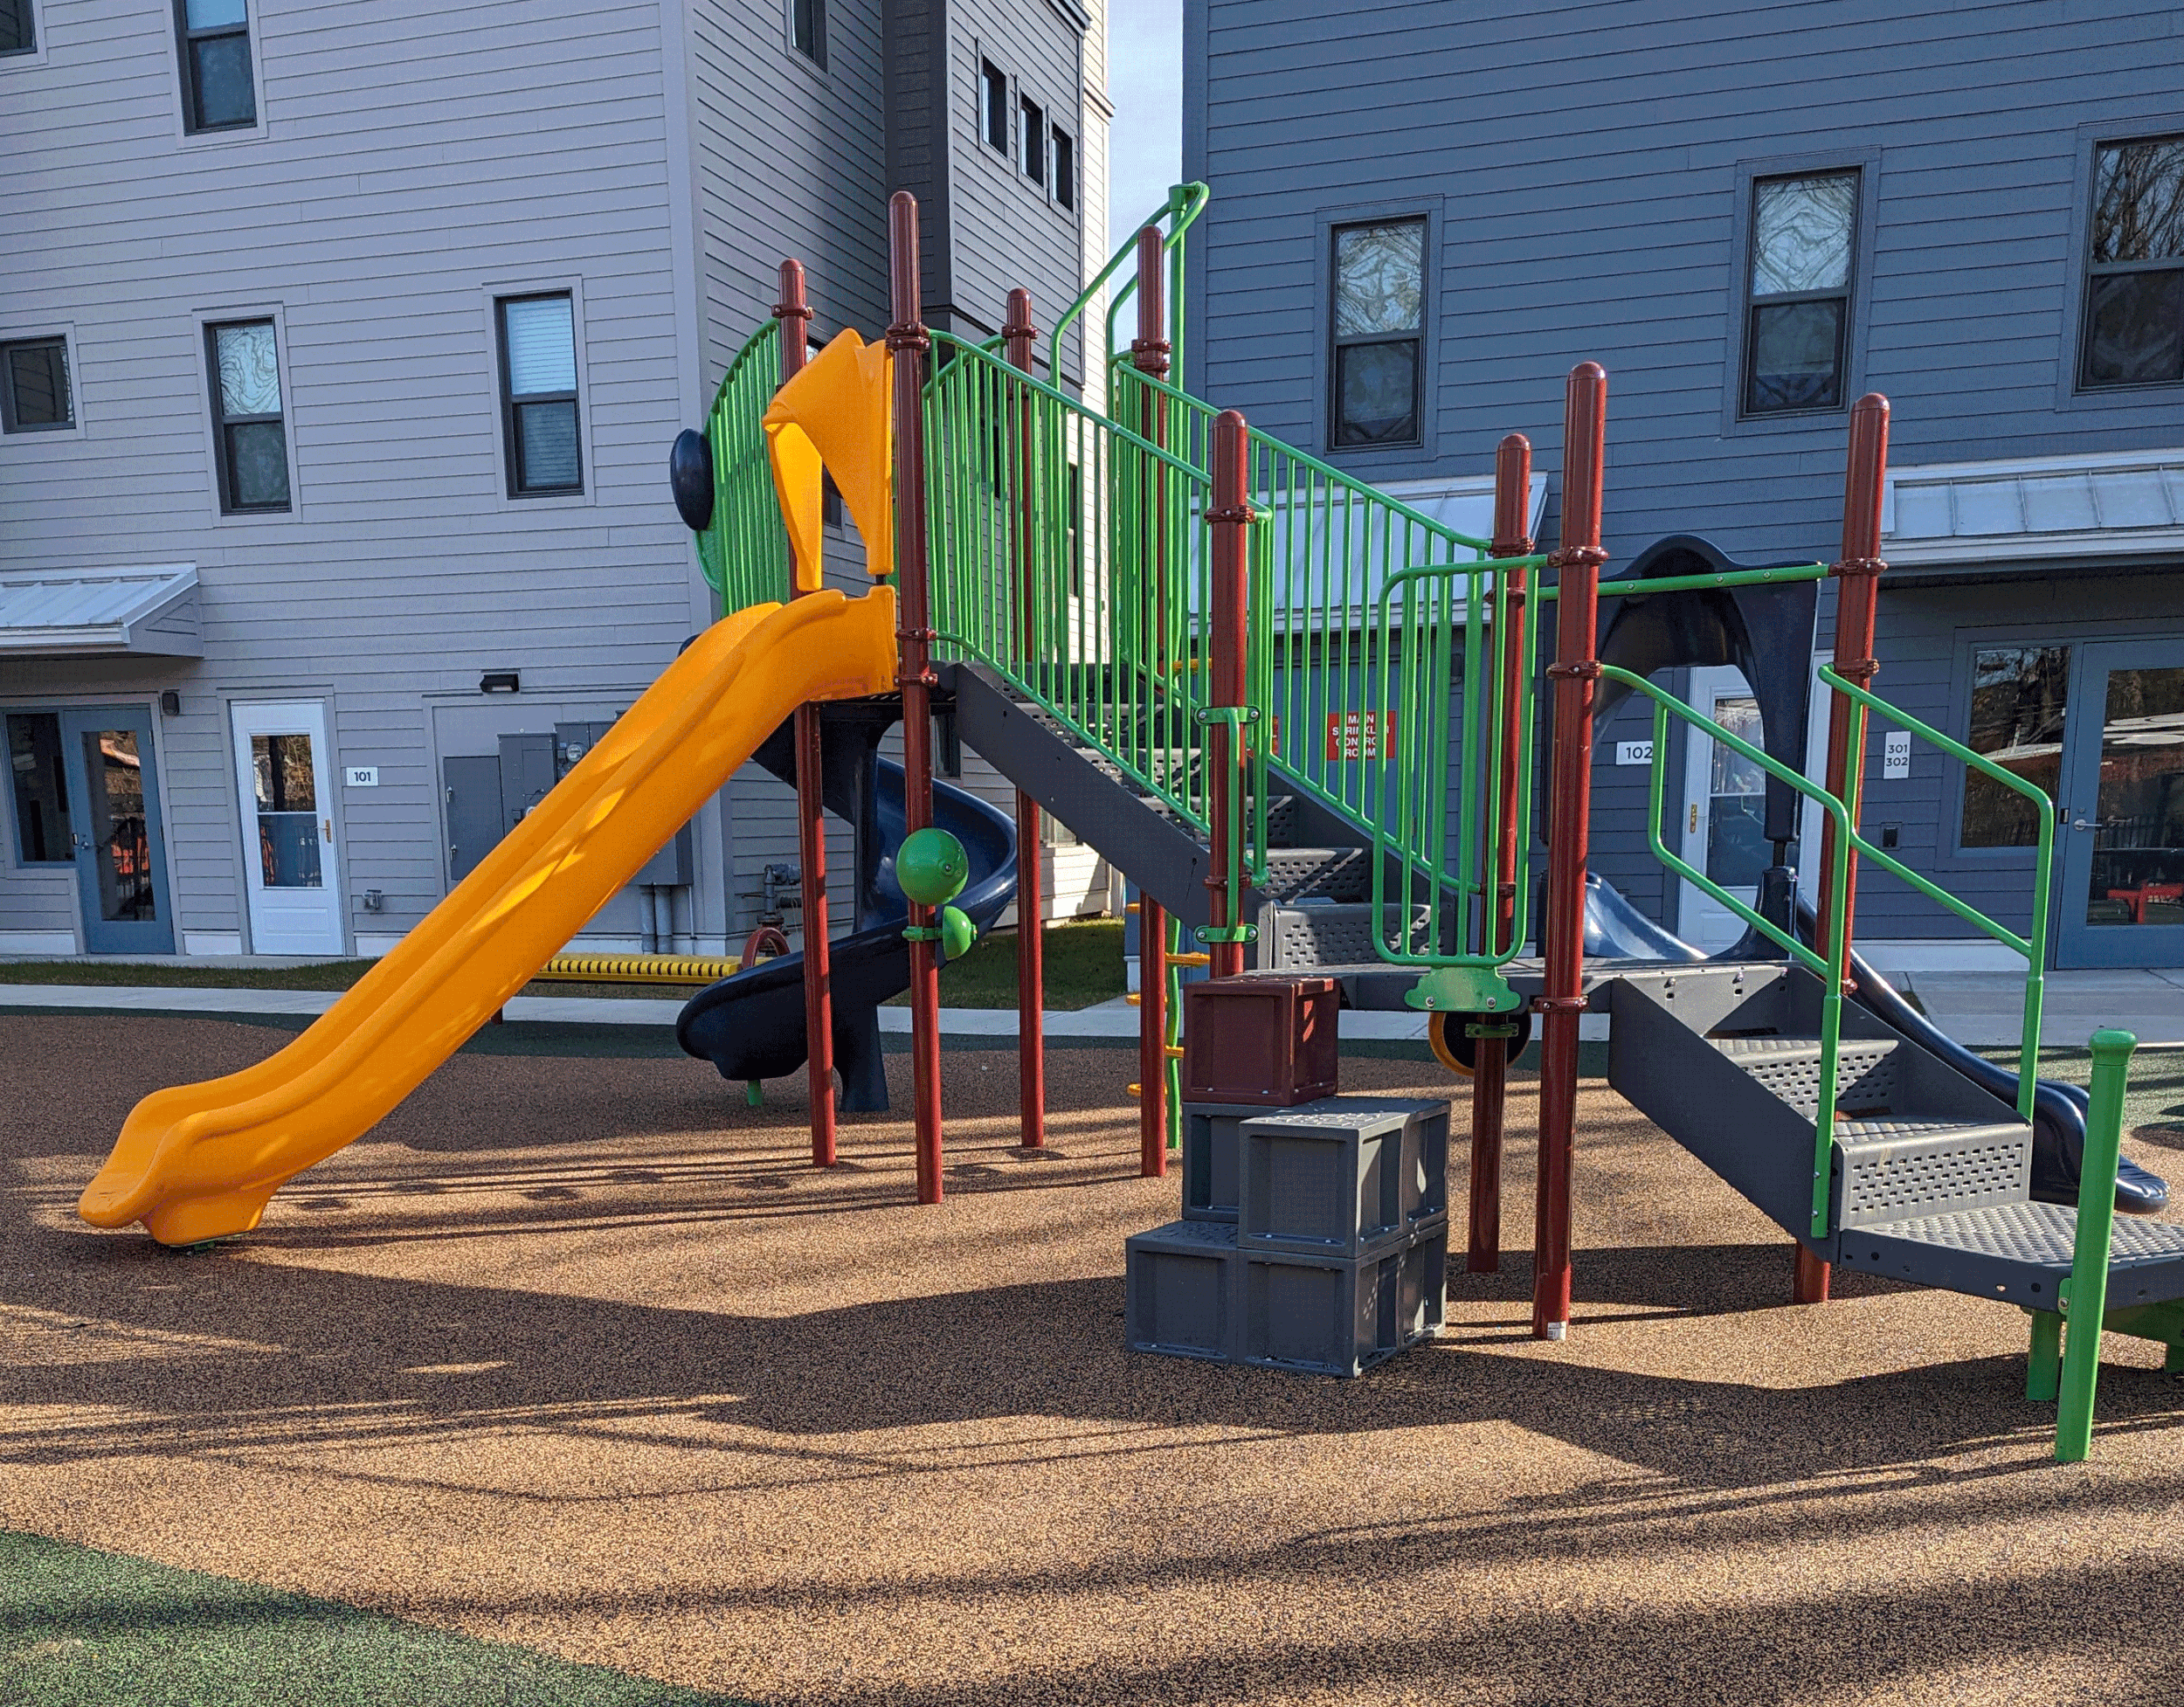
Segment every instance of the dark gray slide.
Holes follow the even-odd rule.
[[[827,805],[858,826],[860,929],[831,942],[830,964],[835,1062],[841,1079],[838,1104],[845,1111],[884,1111],[888,1106],[877,1013],[880,1006],[910,986],[906,902],[894,875],[894,853],[906,835],[903,770],[869,751],[883,722],[869,725],[866,742],[850,729],[838,750],[829,731]],[[801,1069],[808,1057],[801,952],[757,963],[697,993],[677,1019],[676,1040],[688,1054],[712,1061],[723,1077],[738,1082],[786,1076]],[[970,878],[955,903],[984,931],[1006,909],[1015,894],[1018,858],[1013,819],[964,789],[935,780],[935,823],[958,837],[969,857]],[[786,741],[761,750],[760,762],[793,779],[793,757]]]

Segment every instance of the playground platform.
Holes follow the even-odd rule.
[[[0,1219],[0,1296],[15,1379],[0,1421],[0,1496],[14,1528],[285,1588],[776,1707],[1142,1702],[1360,1707],[1412,1702],[2138,1702],[2173,1698],[2184,1679],[2173,1644],[2184,1389],[2157,1372],[2160,1347],[2111,1339],[2091,1463],[2052,1462],[2053,1410],[2025,1401],[2022,1317],[1978,1301],[1845,1273],[1826,1306],[1787,1306],[1785,1241],[1763,1216],[1593,1079],[1581,1085],[1576,1328],[1559,1344],[1530,1337],[1528,1145],[1510,1147],[1510,1253],[1498,1275],[1452,1278],[1449,1333],[1358,1385],[1130,1357],[1121,1347],[1123,1237],[1172,1214],[1176,1181],[1139,1178],[1129,1050],[1072,1049],[1050,1080],[1052,1161],[1015,1152],[1014,1049],[950,1051],[949,1197],[915,1208],[909,1118],[846,1117],[840,1170],[811,1171],[799,1081],[748,1111],[687,1060],[459,1054],[377,1130],[278,1198],[249,1240],[196,1254],[77,1224],[73,1195],[132,1100],[160,1082],[239,1069],[281,1040],[262,1025],[52,1012],[0,1015],[0,1052],[19,1069],[0,1125],[11,1213]],[[1344,1063],[1355,1089],[1447,1095],[1439,1068],[1394,1059]],[[2164,1106],[2184,1099],[2174,1066],[2149,1059],[2133,1082]],[[2174,1151],[2126,1126],[2125,1153],[2174,1172]],[[1517,1074],[1510,1113],[1528,1130],[1537,1081]],[[909,1057],[889,1056],[897,1109],[909,1109]]]

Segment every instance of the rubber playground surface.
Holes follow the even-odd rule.
[[[1576,1324],[1559,1346],[1528,1337],[1531,1080],[1515,1082],[1503,1272],[1452,1278],[1448,1336],[1351,1384],[1130,1355],[1122,1349],[1122,1240],[1176,1214],[1177,1182],[1137,1179],[1131,1050],[1054,1048],[1051,1159],[1015,1151],[1013,1051],[948,1051],[949,1202],[914,1208],[907,1120],[847,1117],[839,1171],[808,1171],[800,1084],[774,1083],[764,1109],[679,1054],[557,1041],[465,1051],[369,1137],[281,1192],[257,1234],[197,1254],[81,1227],[73,1200],[139,1095],[256,1061],[289,1033],[225,1020],[0,1013],[9,1206],[0,1220],[0,1702],[420,1702],[908,1704],[2173,1703],[2184,1690],[2184,1387],[2158,1372],[2159,1347],[2111,1337],[2091,1463],[2051,1462],[2052,1410],[2022,1399],[2024,1318],[2012,1309],[1849,1276],[1826,1307],[1789,1308],[1787,1242],[1596,1081],[1580,1102]],[[2184,1064],[2174,1054],[2136,1064],[2158,1089],[2125,1153],[2184,1177]],[[1344,1056],[1344,1088],[1449,1092],[1429,1062]],[[898,1110],[909,1108],[908,1057],[890,1058]]]

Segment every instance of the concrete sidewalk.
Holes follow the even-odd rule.
[[[44,985],[0,985],[0,1008],[113,1011],[169,1014],[215,1013],[314,1017],[330,1008],[344,992],[227,988]],[[672,1027],[684,1003],[679,999],[516,997],[505,1006],[507,1021]],[[1137,1035],[1138,1011],[1119,998],[1086,1009],[1047,1012],[1044,1029],[1047,1037],[1133,1039]],[[1340,1035],[1351,1040],[1425,1040],[1425,1019],[1421,1014],[1349,1012],[1341,1014]],[[958,1038],[1013,1038],[1018,1033],[1015,1009],[943,1008],[943,1035]],[[909,1033],[912,1019],[909,1007],[881,1007],[879,1019],[882,1033]]]
[[[2083,1047],[2093,1031],[2111,1026],[2134,1033],[2142,1047],[2184,1047],[2184,969],[2098,969],[2049,971],[2043,986],[2042,1038],[2049,1047]],[[1938,1026],[1961,1042],[1975,1047],[2015,1046],[2021,1036],[2023,988],[2022,976],[1997,971],[1921,971],[1892,974],[1899,988],[1907,988]]]
[[[2050,1047],[2081,1047],[2093,1031],[2110,1025],[2134,1032],[2143,1047],[2184,1047],[2184,970],[2128,970],[2050,971],[2044,985],[2043,1037]],[[166,1013],[235,1013],[314,1016],[331,1007],[342,992],[226,988],[0,984],[0,1008],[114,1010]],[[1972,1047],[2008,1047],[2019,1040],[2022,995],[2022,979],[2006,973],[1957,971],[1895,973],[1945,1033]],[[508,1021],[672,1027],[682,1006],[681,999],[516,997],[505,1008]],[[1120,998],[1081,1010],[1047,1012],[1045,1028],[1049,1037],[1131,1039],[1137,1034],[1137,1012]],[[1422,1014],[1344,1011],[1340,1016],[1340,1036],[1355,1040],[1424,1041],[1427,1026]],[[942,1031],[949,1038],[1013,1038],[1018,1029],[1015,1009],[943,1008]],[[912,1017],[906,1006],[880,1009],[882,1033],[907,1035]],[[1607,1035],[1606,1014],[1585,1015],[1585,1035]]]

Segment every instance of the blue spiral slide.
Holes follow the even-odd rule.
[[[837,1105],[845,1111],[884,1111],[888,1106],[877,1009],[909,986],[907,902],[895,878],[894,855],[906,834],[903,769],[877,754],[878,740],[899,716],[898,707],[863,701],[821,707],[823,794],[828,810],[849,820],[856,832],[856,930],[830,943],[834,1060],[841,1080]],[[762,962],[699,992],[678,1016],[676,1036],[686,1054],[712,1061],[724,1078],[743,1082],[795,1074],[808,1060],[801,952]],[[982,932],[1004,913],[1016,894],[1018,850],[1013,819],[964,789],[935,780],[934,822],[960,840],[969,857],[969,881],[955,902]],[[754,755],[759,764],[792,786],[795,774],[792,725],[785,722]]]

